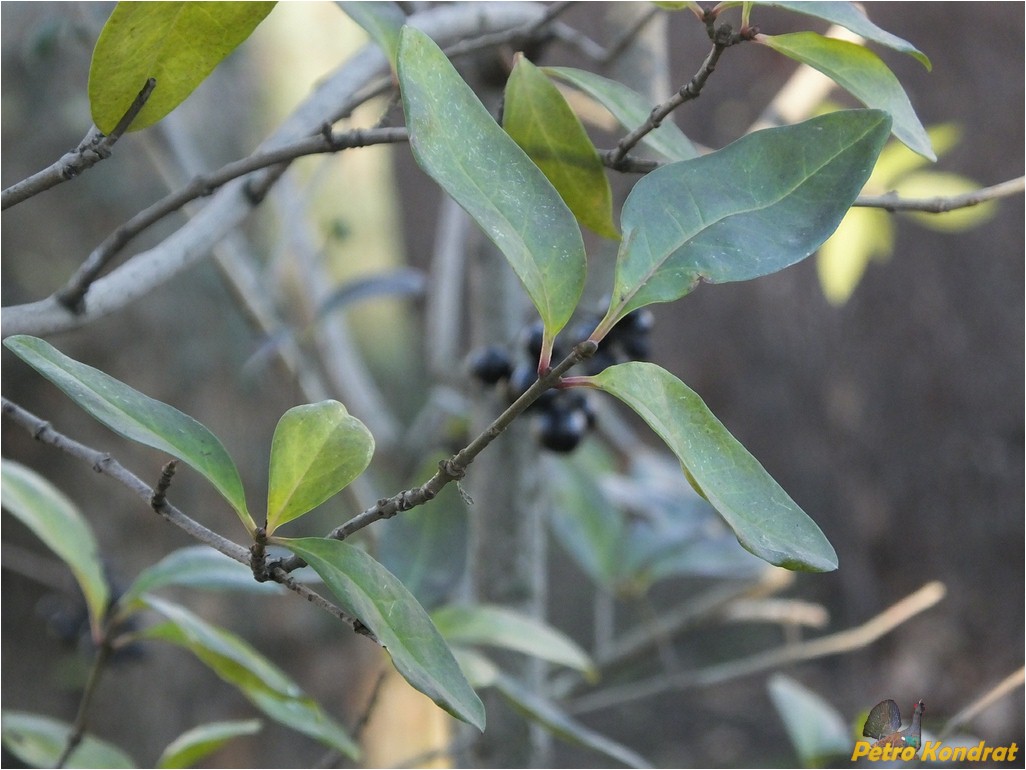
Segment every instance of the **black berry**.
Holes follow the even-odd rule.
[[[584,411],[578,408],[567,408],[557,403],[537,416],[537,423],[538,439],[542,446],[554,452],[565,453],[573,451],[579,444],[588,429],[588,418]]]
[[[493,345],[478,350],[472,353],[468,362],[471,374],[484,384],[493,385],[504,379],[509,378],[513,371],[509,355],[503,348]]]

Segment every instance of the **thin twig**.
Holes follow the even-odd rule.
[[[772,568],[764,570],[754,581],[732,581],[719,584],[672,607],[662,610],[653,621],[628,630],[602,649],[596,649],[592,660],[605,679],[648,655],[661,639],[674,638],[720,612],[731,603],[744,598],[755,599],[773,595],[785,589],[794,582],[794,573],[783,569]],[[587,683],[578,672],[567,671],[557,677],[551,687],[552,694],[561,699],[571,697],[587,687]]]
[[[3,308],[0,322],[6,334],[26,333],[40,336],[76,328],[117,311],[140,298],[192,265],[210,255],[212,247],[249,215],[253,207],[252,198],[237,179],[218,191],[196,216],[154,247],[134,255],[132,259],[97,280],[91,288],[89,305],[83,314],[71,313],[52,296],[42,300]],[[354,108],[367,84],[375,80],[388,70],[388,60],[377,46],[369,43],[336,71],[326,77],[260,147],[267,150],[315,134],[326,123],[333,124]],[[431,7],[412,16],[409,22],[435,38],[443,47],[449,43],[480,32],[516,28],[540,18],[545,9],[536,4],[502,3],[475,5],[452,3]]]
[[[1017,688],[1022,687],[1026,679],[1026,669],[1020,667],[969,705],[950,718],[937,736],[939,740],[943,740],[952,733],[955,728],[969,722],[995,702]]]
[[[150,78],[139,92],[132,104],[110,134],[105,136],[93,125],[75,150],[65,154],[56,163],[9,187],[0,194],[0,210],[10,207],[59,184],[74,178],[100,161],[110,157],[113,147],[137,116],[149,98],[156,85],[156,79]]]
[[[519,27],[485,34],[464,41],[460,41],[443,48],[443,52],[450,58],[466,55],[487,48],[513,42],[521,44],[538,36],[541,31],[574,4],[564,1],[551,4],[540,17]]]
[[[151,507],[158,510],[166,501],[166,494],[170,486],[177,467],[177,460],[172,459],[163,467],[161,475],[153,491],[150,501]]]
[[[149,485],[126,469],[108,453],[101,452],[78,442],[57,431],[47,422],[4,397],[0,397],[0,406],[4,415],[23,427],[36,439],[90,464],[94,471],[108,476],[120,482],[150,505],[153,491]],[[230,541],[189,518],[165,501],[158,511],[162,516],[183,529],[192,537],[212,547],[237,561],[248,564],[249,553],[247,549]]]
[[[630,150],[648,134],[660,126],[662,122],[672,111],[686,102],[697,99],[716,66],[721,55],[726,48],[747,38],[733,33],[729,25],[720,25],[713,34],[713,46],[697,73],[669,99],[653,108],[645,122],[630,132],[620,140],[612,155],[606,161],[607,165],[617,169]]]
[[[328,538],[342,540],[376,521],[389,518],[430,501],[449,483],[462,479],[473,460],[543,393],[556,385],[564,374],[583,360],[592,356],[597,348],[597,343],[587,340],[580,343],[557,365],[540,378],[468,445],[449,458],[440,462],[437,471],[429,480],[419,487],[403,491],[391,497],[379,500],[372,506],[330,532]],[[306,565],[303,559],[293,556],[272,565],[290,571]]]
[[[710,686],[782,666],[848,652],[866,647],[916,615],[933,606],[944,597],[947,588],[941,583],[934,580],[860,626],[805,642],[786,645],[736,660],[693,671],[658,675],[649,679],[600,691],[578,698],[569,704],[568,710],[573,714],[585,713],[654,696],[667,691]]]
[[[105,633],[97,649],[81,698],[75,720],[72,726],[63,749],[55,764],[55,768],[63,768],[84,737],[88,721],[89,710],[111,653],[111,645],[107,635],[109,629]]]
[[[616,171],[627,173],[648,174],[665,164],[659,161],[640,158],[628,155],[619,158],[619,148],[598,151],[604,166]]]
[[[226,165],[211,174],[197,176],[186,185],[138,213],[108,236],[89,256],[66,285],[56,295],[59,302],[73,312],[83,312],[84,298],[90,286],[104,268],[130,241],[150,226],[194,200],[209,195],[222,186],[235,179],[265,168],[278,167],[283,170],[288,163],[300,157],[316,154],[338,152],[346,149],[406,141],[407,133],[405,128],[386,128],[335,133],[325,132],[305,138],[273,150],[257,153]]]
[[[350,734],[354,741],[359,741],[375,710],[388,675],[388,669],[382,666],[379,670],[367,702],[358,719],[350,731]]]
[[[624,52],[645,26],[658,14],[663,11],[658,6],[654,5],[638,17],[633,24],[610,43],[599,61],[603,64],[608,65]]]
[[[1026,177],[1022,176],[991,186],[960,195],[948,196],[937,196],[930,198],[902,198],[893,192],[878,196],[859,196],[852,206],[881,208],[891,212],[902,211],[916,211],[928,213],[941,213],[977,205],[983,202],[1020,193],[1026,188]]]
[[[0,407],[4,415],[23,427],[35,438],[87,463],[97,472],[113,478],[149,504],[154,493],[149,485],[126,469],[110,455],[86,446],[55,430],[50,424],[4,397],[0,397]],[[205,527],[165,500],[156,510],[159,515],[194,538],[244,565],[250,565],[250,551]],[[373,639],[358,620],[350,616],[315,592],[294,580],[286,571],[272,567],[269,571],[269,577],[345,623],[356,631]]]

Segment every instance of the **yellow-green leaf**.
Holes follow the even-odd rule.
[[[968,178],[954,173],[924,170],[903,176],[894,187],[901,198],[913,199],[958,196],[979,189],[980,185]],[[940,213],[916,212],[904,212],[922,226],[942,232],[959,232],[977,227],[992,218],[996,212],[999,204],[995,199],[971,206]]]
[[[255,734],[261,729],[261,721],[254,720],[215,722],[197,726],[183,733],[164,749],[156,764],[157,768],[184,768],[191,767],[207,756],[220,748],[227,742],[237,737]]]
[[[830,303],[838,307],[846,303],[862,278],[869,264],[874,260],[883,260],[891,254],[894,237],[894,226],[891,214],[882,210],[869,208],[853,208],[842,221],[832,237],[825,242],[817,254],[816,263],[819,280],[825,296]]]
[[[373,455],[374,439],[364,424],[350,414],[340,402],[330,400],[319,403],[297,406],[287,411],[280,420],[272,440],[270,460],[266,530],[269,535],[280,525],[299,517],[316,507],[345,487],[365,470]]]
[[[565,67],[544,67],[543,72],[566,82],[590,96],[606,108],[621,125],[630,132],[645,122],[654,106],[642,95],[617,81],[583,70]],[[678,161],[698,157],[699,153],[690,141],[672,120],[667,119],[658,127],[644,136],[641,142],[670,161]]]
[[[243,42],[274,7],[275,2],[119,2],[101,32],[94,49],[89,75],[88,89],[93,121],[102,132],[110,133],[126,112],[148,79],[156,78],[156,87],[129,130],[139,130],[159,121],[187,98],[221,61]]]
[[[502,126],[543,172],[581,223],[600,235],[614,239],[620,238],[612,217],[612,194],[601,159],[581,123],[559,91],[545,75],[522,55],[518,55],[516,63],[506,85]]]

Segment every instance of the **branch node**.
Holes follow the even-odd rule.
[[[464,478],[466,474],[466,467],[452,457],[439,462],[439,470],[451,480],[460,480]]]
[[[101,474],[106,472],[106,468],[114,462],[113,457],[108,453],[103,453],[93,464],[92,469],[96,472]]]
[[[250,556],[250,565],[255,581],[262,583],[277,579],[276,570],[279,561],[268,563],[266,559],[266,546],[267,536],[265,528],[261,527],[254,532],[255,543],[249,548]]]
[[[150,499],[150,506],[156,510],[160,509],[166,501],[166,494],[171,484],[172,479],[175,473],[178,460],[172,459],[163,466],[161,475],[154,489]]]
[[[575,352],[578,359],[583,360],[591,357],[598,351],[598,343],[591,339],[587,339],[582,341],[575,346]]]

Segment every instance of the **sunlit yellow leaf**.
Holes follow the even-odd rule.
[[[871,261],[885,259],[890,255],[893,245],[893,225],[890,214],[882,210],[866,208],[856,208],[849,211],[833,235],[820,249],[816,258],[817,272],[824,295],[831,304],[839,306],[847,302]]]
[[[980,185],[972,180],[956,174],[943,172],[924,171],[905,175],[896,186],[897,193],[903,198],[930,198],[938,196],[945,197],[960,195],[979,189]],[[989,201],[973,206],[942,213],[909,212],[909,216],[922,226],[942,232],[955,232],[967,230],[982,224],[993,216],[997,209],[998,201]]]
[[[881,153],[865,190],[866,194],[882,194],[893,190],[898,180],[907,174],[927,166],[930,161],[910,150],[899,142],[890,142]],[[933,125],[926,130],[938,159],[960,142],[962,132],[960,127],[951,123]]]

